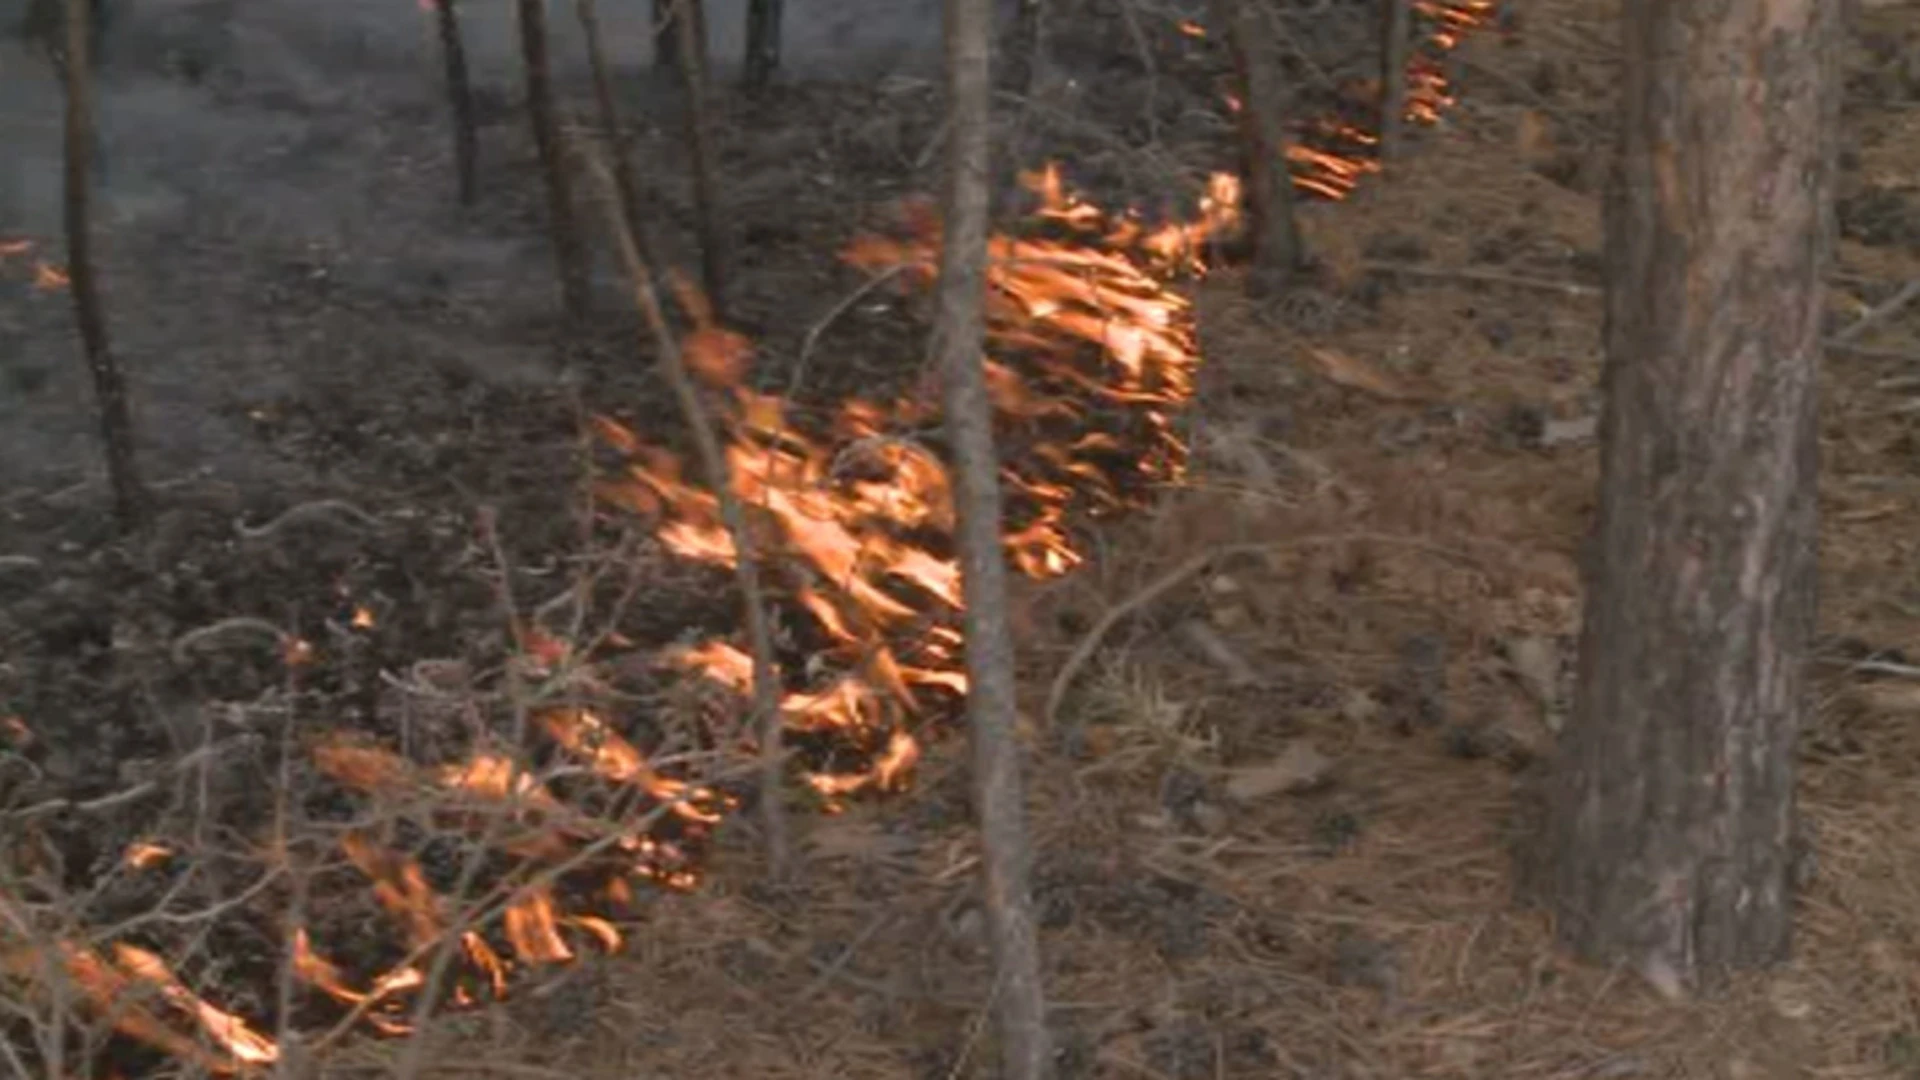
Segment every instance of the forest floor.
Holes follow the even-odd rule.
[[[1037,896],[1062,1077],[1920,1077],[1920,637],[1920,307],[1892,315],[1828,357],[1823,406],[1822,658],[1801,790],[1810,847],[1792,960],[1703,1001],[1668,1001],[1634,974],[1575,963],[1514,884],[1542,760],[1564,715],[1580,595],[1576,558],[1593,504],[1600,353],[1599,200],[1619,67],[1610,3],[1530,0],[1512,25],[1467,36],[1448,68],[1459,103],[1415,135],[1405,165],[1365,177],[1351,198],[1303,206],[1314,278],[1281,299],[1248,300],[1231,268],[1188,283],[1201,363],[1177,432],[1193,451],[1187,474],[1135,511],[1073,528],[1084,566],[1017,589]],[[323,1041],[340,1008],[277,1001],[288,930],[298,923],[361,981],[406,951],[369,887],[322,841],[372,813],[290,749],[338,728],[437,763],[490,723],[461,691],[530,647],[505,615],[609,564],[607,534],[581,515],[589,410],[668,443],[680,426],[609,270],[592,330],[557,348],[537,174],[514,111],[489,105],[483,207],[454,207],[440,116],[429,107],[370,128],[312,117],[294,157],[335,163],[292,183],[354,185],[411,222],[402,235],[384,208],[326,246],[272,228],[273,191],[181,230],[108,245],[115,305],[165,322],[168,342],[271,355],[286,383],[233,396],[216,469],[161,468],[165,513],[140,551],[112,544],[97,487],[23,487],[6,497],[0,558],[0,901],[63,941],[131,940],[164,956],[198,992],[294,1045]],[[628,943],[606,958],[570,923],[575,961],[521,971],[498,1004],[450,1011],[427,1026],[419,1075],[543,1077],[965,1077],[994,1072],[963,739],[933,723],[908,788],[831,807],[796,798],[802,875],[770,888],[750,814],[735,814],[700,850],[699,884],[593,906]],[[734,269],[727,321],[756,345],[753,385],[786,389],[809,424],[849,397],[904,392],[920,378],[926,308],[911,292],[873,289],[837,255],[858,235],[899,226],[901,197],[935,191],[936,88],[903,76],[871,87],[799,84],[759,102],[725,96],[719,146]],[[1160,5],[1139,4],[1060,46],[1077,83],[1007,119],[1022,165],[1053,160],[1104,205],[1188,207],[1232,149],[1212,102],[1219,62]],[[1920,30],[1899,8],[1869,6],[1849,54],[1841,256],[1830,304],[1836,333],[1920,276],[1920,77],[1907,70]],[[644,598],[616,629],[648,649],[735,627],[727,575],[677,565],[654,545],[630,556]],[[0,262],[13,334],[51,354],[66,334],[60,294],[31,295],[32,260]],[[387,1076],[413,1043],[355,1030],[314,1059],[327,1076]],[[671,118],[644,125],[635,154],[654,179],[688,174]],[[115,1042],[99,1055],[101,1077],[185,1074],[182,1062]],[[691,197],[663,179],[654,194],[668,250],[685,256]],[[1052,685],[1096,630],[1101,644],[1049,717]],[[274,628],[274,639],[195,632],[239,615]],[[427,878],[442,891],[459,861],[423,842]],[[1337,26],[1302,71],[1355,55]],[[23,1049],[47,1018],[22,1012],[0,1026]],[[668,735],[651,714],[623,732],[651,750]],[[648,710],[672,692],[640,678]]]

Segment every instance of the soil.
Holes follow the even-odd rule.
[[[1896,314],[1828,363],[1823,704],[1807,740],[1809,864],[1798,958],[1711,1001],[1680,1005],[1557,954],[1546,921],[1514,898],[1509,853],[1563,702],[1579,599],[1575,554],[1591,501],[1598,351],[1599,194],[1617,63],[1609,16],[1592,0],[1533,0],[1468,39],[1446,69],[1459,100],[1398,174],[1367,177],[1354,199],[1305,207],[1314,278],[1280,300],[1248,301],[1231,269],[1190,284],[1205,358],[1197,404],[1181,421],[1192,475],[1129,516],[1073,526],[1087,566],[1018,595],[1031,716],[1038,892],[1063,1076],[1907,1076],[1919,1058],[1904,972],[1914,969],[1910,685],[1857,667],[1920,655],[1916,315]],[[373,811],[303,752],[321,734],[347,731],[424,764],[456,759],[502,717],[423,707],[419,686],[480,684],[525,650],[501,604],[545,601],[624,538],[581,513],[589,410],[678,448],[682,426],[604,251],[591,326],[561,330],[536,166],[516,103],[510,11],[467,14],[481,97],[482,194],[471,210],[457,205],[430,38],[412,5],[141,0],[118,14],[107,43],[101,253],[110,324],[135,389],[143,464],[162,496],[158,527],[134,546],[113,540],[65,294],[34,288],[34,262],[58,250],[57,95],[26,50],[0,52],[0,142],[23,149],[0,168],[0,234],[37,245],[0,263],[0,718],[0,804],[10,816],[0,893],[49,898],[46,933],[131,941],[169,958],[187,984],[266,1031],[302,1032],[326,1075],[385,1075],[407,1044],[366,1030],[327,1041],[344,1010],[312,993],[278,999],[286,933],[303,924],[356,983],[404,957],[408,942],[333,843]],[[439,1076],[989,1076],[981,1013],[991,982],[974,894],[964,747],[936,737],[908,792],[832,808],[800,798],[805,877],[767,888],[750,814],[662,833],[702,869],[700,886],[613,899],[588,864],[561,883],[629,939],[611,958],[570,930],[580,962],[522,972],[499,1004],[450,1010],[427,1031]],[[926,311],[912,291],[881,290],[829,320],[865,276],[835,257],[858,234],[899,228],[901,199],[936,190],[938,4],[792,4],[784,83],[761,99],[721,94],[719,149],[732,277],[727,322],[755,343],[754,385],[786,391],[812,431],[849,395],[884,399],[920,385]],[[1232,151],[1212,47],[1181,30],[1179,5],[1086,1],[1054,25],[1055,68],[1002,119],[1006,168],[1059,159],[1079,191],[1153,216],[1183,213]],[[1836,328],[1917,276],[1912,21],[1875,7],[1855,30]],[[634,8],[607,6],[657,237],[678,266],[696,266],[677,94],[649,67]],[[737,628],[730,578],[638,545],[619,565],[645,592],[616,625],[634,656]],[[1276,5],[1307,114],[1352,116],[1372,42],[1368,4]],[[1101,616],[1191,556],[1229,542],[1267,545],[1269,554],[1218,565],[1117,626],[1048,727],[1038,714],[1060,663]],[[681,690],[649,665],[618,666],[630,740],[673,752]],[[433,837],[414,806],[382,835],[449,893],[475,849]],[[105,1075],[169,1075],[180,1063],[114,1038],[92,1057]],[[561,41],[564,95],[589,102],[570,28]],[[562,793],[609,819],[632,811],[585,782]],[[738,4],[715,11],[717,54],[738,55]],[[175,851],[156,871],[129,870],[130,844]],[[813,646],[802,632],[781,642],[793,669]],[[224,917],[153,919],[229,902]],[[1003,217],[1023,209],[1008,175]]]

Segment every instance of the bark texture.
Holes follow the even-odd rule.
[[[548,199],[550,235],[555,254],[563,307],[568,320],[576,325],[585,320],[590,303],[586,258],[576,217],[570,172],[563,156],[551,83],[546,0],[516,0],[528,111],[544,176]]]
[[[1303,247],[1294,211],[1295,193],[1287,158],[1286,94],[1261,15],[1252,0],[1211,0],[1210,9],[1214,22],[1223,31],[1232,60],[1240,103],[1237,113],[1241,134],[1242,175],[1246,177],[1245,200],[1253,252],[1253,269],[1246,279],[1249,292],[1258,295],[1283,289],[1303,263]]]
[[[1051,1057],[1029,880],[1030,854],[1016,724],[1015,661],[1008,607],[999,471],[983,352],[989,202],[992,0],[945,0],[946,80],[950,120],[943,211],[944,228],[932,349],[944,379],[945,424],[951,441],[965,610],[964,625],[975,806],[982,834],[985,905],[997,980],[994,1004],[1004,1075],[1009,1080],[1033,1080],[1048,1075]]]
[[[1600,505],[1590,556],[1575,713],[1553,776],[1545,880],[1567,941],[1589,957],[1634,965],[1669,993],[1715,987],[1730,970],[1780,960],[1790,945],[1790,852],[1794,823],[1795,745],[1803,714],[1804,667],[1814,627],[1817,526],[1816,378],[1821,345],[1822,277],[1832,242],[1831,198],[1835,172],[1837,5],[1828,0],[1626,0],[1622,140],[1607,217],[1609,263]]]
[[[456,8],[456,0],[434,0],[437,34],[442,56],[444,76],[453,126],[458,195],[462,205],[472,206],[477,196],[477,139],[471,80]]]
[[[110,486],[118,524],[124,533],[136,531],[145,523],[149,500],[137,467],[132,418],[126,382],[112,352],[103,314],[98,279],[91,251],[91,173],[96,143],[92,101],[92,47],[98,35],[92,28],[93,0],[65,0],[65,39],[61,69],[65,84],[64,151],[64,226],[68,255],[69,288],[77,325],[94,390]]]

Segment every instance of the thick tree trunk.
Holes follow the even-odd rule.
[[[1252,0],[1210,0],[1213,19],[1227,40],[1240,97],[1241,151],[1249,234],[1254,250],[1253,268],[1247,279],[1248,292],[1256,296],[1283,289],[1303,263],[1304,253],[1294,211],[1295,191],[1286,158],[1287,128],[1285,117],[1286,91],[1282,85],[1262,19]]]
[[[695,209],[701,249],[702,283],[708,304],[717,318],[725,319],[725,268],[724,233],[720,223],[715,163],[712,142],[715,123],[709,98],[707,40],[705,31],[704,0],[679,0],[676,20],[685,97],[687,136],[692,159]]]
[[[111,349],[102,312],[98,280],[91,252],[91,162],[96,142],[92,104],[91,49],[98,36],[91,28],[92,0],[65,0],[65,37],[62,69],[66,97],[64,143],[64,224],[68,254],[68,278],[76,321],[94,388],[110,486],[121,531],[132,533],[144,524],[148,507],[147,493],[138,472],[129,398],[125,381]]]
[[[781,55],[781,31],[784,18],[784,0],[749,0],[744,65],[744,83],[750,89],[765,88],[779,64]]]
[[[1608,213],[1609,273],[1600,509],[1591,551],[1575,713],[1555,768],[1545,883],[1568,942],[1590,957],[1633,965],[1669,993],[1716,986],[1731,969],[1776,961],[1788,951],[1796,739],[1804,709],[1804,668],[1814,627],[1817,526],[1816,380],[1835,167],[1837,7],[1829,0],[1627,0],[1623,140]]]
[[[575,214],[571,177],[562,149],[551,85],[545,0],[517,0],[517,5],[528,112],[545,179],[548,198],[550,236],[555,254],[564,311],[569,322],[577,325],[585,320],[590,304],[586,258]]]
[[[1383,0],[1381,56],[1381,89],[1379,109],[1379,153],[1382,161],[1392,161],[1398,156],[1405,127],[1408,67],[1412,30],[1412,0]]]
[[[969,681],[968,713],[973,751],[974,801],[982,835],[985,905],[997,977],[995,1005],[1004,1076],[1011,1080],[1035,1080],[1048,1074],[1050,1057],[1035,924],[1029,885],[1029,843],[1015,723],[1017,706],[996,449],[985,374],[983,346],[989,200],[992,0],[946,0],[946,63],[950,119],[942,249],[932,350],[945,380],[945,423],[952,447],[965,605],[965,652]]]
[[[476,126],[470,76],[455,4],[458,0],[434,0],[439,45],[441,49],[446,87],[453,126],[458,192],[461,204],[471,206],[477,198],[477,149]]]

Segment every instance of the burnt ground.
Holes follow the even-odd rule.
[[[1631,977],[1571,964],[1512,890],[1508,850],[1527,822],[1527,781],[1562,707],[1578,599],[1574,554],[1591,501],[1598,272],[1598,196],[1616,59],[1599,3],[1535,0],[1508,29],[1471,38],[1451,70],[1461,101],[1400,174],[1369,178],[1356,199],[1305,211],[1319,267],[1314,282],[1278,302],[1246,301],[1231,270],[1195,287],[1203,352],[1192,480],[1137,516],[1080,530],[1087,568],[1018,596],[1030,701],[1039,901],[1065,1076],[1913,1076],[1916,1065],[1912,684],[1846,662],[1904,663],[1920,645],[1913,321],[1895,315],[1828,364],[1824,671],[1804,790],[1813,845],[1796,960],[1705,1004],[1666,1004]],[[356,33],[276,24],[277,54],[243,21],[198,81],[180,84],[178,50],[151,52],[109,131],[111,220],[100,230],[110,315],[138,390],[145,462],[164,493],[160,528],[135,551],[108,540],[64,298],[32,291],[30,261],[0,264],[0,488],[0,715],[20,718],[0,767],[12,892],[57,898],[43,932],[117,932],[172,959],[190,984],[259,1025],[327,1031],[339,1010],[275,999],[290,910],[362,978],[403,953],[365,886],[313,839],[275,847],[274,829],[323,835],[368,813],[289,750],[317,731],[350,729],[432,762],[471,742],[473,720],[417,702],[419,679],[479,684],[512,654],[498,565],[522,603],[551,597],[616,540],[580,519],[583,410],[603,410],[672,445],[680,427],[607,265],[595,325],[565,341],[557,328],[537,177],[511,97],[503,30],[476,26],[485,82],[481,205],[454,206],[443,119],[417,53],[383,45],[370,7]],[[987,1075],[986,968],[974,898],[963,745],[938,741],[906,794],[804,819],[804,883],[767,891],[747,816],[713,836],[703,885],[600,906],[629,936],[626,954],[569,965],[432,1028],[437,1075]],[[729,321],[757,343],[756,382],[784,388],[804,337],[863,280],[833,254],[933,183],[937,102],[924,65],[852,86],[829,79],[857,53],[883,68],[935,28],[836,55],[825,32],[795,82],[761,102],[725,96],[719,142],[735,274]],[[1210,94],[1219,59],[1176,29],[1172,7],[1090,5],[1057,54],[1072,79],[1006,116],[1006,145],[1056,158],[1103,203],[1177,208],[1232,155]],[[1836,328],[1916,275],[1912,13],[1871,7],[1849,62],[1849,148]],[[832,322],[800,384],[800,414],[917,379],[925,318],[917,299],[880,292]],[[645,551],[630,559],[647,591],[618,627],[643,648],[733,628],[727,581]],[[663,239],[688,267],[690,204],[671,94],[634,71],[628,100]],[[1050,725],[1039,720],[1051,678],[1096,620],[1190,557],[1228,542],[1269,547],[1172,590],[1115,628]],[[1300,14],[1301,77],[1323,108],[1369,40],[1364,12]],[[356,1035],[322,1057],[338,1076],[384,1075],[405,1043]],[[668,740],[669,688],[641,674],[630,735],[645,747]],[[194,631],[246,616],[312,643],[316,659],[291,666],[258,630]],[[53,245],[43,188],[8,189],[30,238]],[[191,141],[156,118],[191,105],[223,118]],[[158,1058],[115,1045],[101,1058],[129,1076],[168,1074]],[[155,872],[129,872],[122,853],[141,840],[178,852]],[[436,887],[459,875],[460,852],[422,845]],[[239,897],[231,917],[155,921]]]

